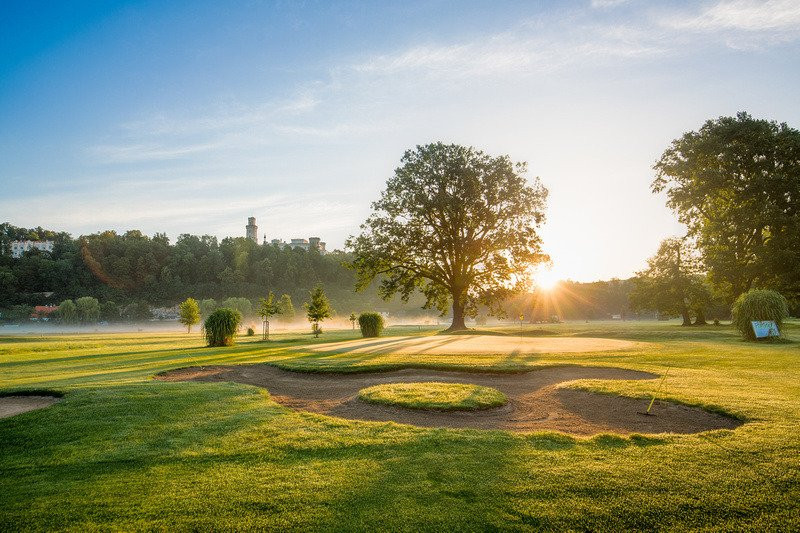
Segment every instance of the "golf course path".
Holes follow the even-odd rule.
[[[624,434],[637,433],[693,433],[715,429],[732,429],[742,425],[741,421],[701,409],[668,402],[656,401],[649,416],[639,414],[647,409],[649,400],[629,398],[558,387],[561,383],[581,379],[602,379],[637,380],[658,378],[656,374],[619,368],[572,366],[547,367],[529,372],[512,374],[462,372],[410,369],[384,372],[347,374],[301,373],[283,370],[267,364],[197,367],[180,369],[157,375],[156,379],[172,381],[232,382],[265,387],[275,401],[290,408],[353,420],[388,421],[427,427],[498,429],[520,432],[551,430],[584,436],[607,432]],[[504,393],[509,401],[505,406],[477,411],[426,411],[368,403],[358,399],[358,392],[363,388],[379,384],[429,381],[472,384],[492,387]]]
[[[587,337],[528,337],[509,335],[476,335],[401,336],[400,337],[359,339],[350,341],[312,344],[296,347],[296,351],[332,354],[346,353],[365,354],[481,354],[512,353],[524,354],[547,353],[570,353],[621,350],[628,349],[648,344],[625,340]]]

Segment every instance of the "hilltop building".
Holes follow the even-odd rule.
[[[36,241],[27,240],[23,241],[11,241],[11,257],[16,258],[20,258],[26,252],[33,249],[37,249],[41,251],[52,252],[54,243],[51,241]]]
[[[254,242],[258,242],[257,236],[258,230],[255,217],[248,217],[248,223],[246,227],[246,237]]]
[[[302,238],[292,238],[289,243],[277,238],[269,241],[270,244],[280,246],[289,246],[295,249],[301,249],[305,250],[316,249],[322,254],[326,254],[326,243],[321,241],[321,237],[309,237],[308,239]],[[255,217],[249,217],[246,229],[246,237],[257,243],[257,226],[255,221]],[[266,233],[263,238],[263,245],[268,243]]]

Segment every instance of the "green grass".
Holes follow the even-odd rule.
[[[385,405],[393,405],[412,409],[431,410],[476,410],[500,406],[507,403],[507,399],[504,394],[493,388],[469,384],[432,382],[420,382],[418,383],[394,383],[377,385],[363,389],[359,393],[359,398],[366,402]]]
[[[642,529],[799,530],[800,518],[800,344],[758,344],[742,342],[731,327],[682,328],[673,324],[624,322],[529,326],[555,335],[613,337],[644,342],[631,350],[577,354],[415,355],[319,354],[298,349],[301,344],[359,338],[356,331],[325,332],[317,342],[309,335],[285,334],[266,344],[241,336],[231,348],[206,348],[200,334],[104,334],[0,337],[0,391],[49,390],[65,394],[61,401],[50,408],[0,420],[0,529],[118,530],[261,529],[390,530],[582,529],[603,530]],[[694,435],[622,436],[609,434],[583,439],[556,433],[515,434],[499,431],[418,428],[390,423],[350,421],[290,410],[274,402],[265,389],[230,383],[169,383],[150,379],[159,372],[188,365],[269,363],[302,370],[349,371],[418,367],[509,372],[559,364],[606,365],[660,373],[671,367],[661,395],[672,400],[724,410],[749,421],[734,431],[717,431]],[[579,381],[568,385],[614,394],[645,397],[656,390],[659,380],[631,381]],[[435,334],[434,329],[390,328],[385,335]],[[784,326],[790,339],[800,338],[797,322]],[[519,327],[493,328],[494,333],[520,335]]]

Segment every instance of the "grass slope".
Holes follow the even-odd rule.
[[[756,345],[740,341],[730,327],[681,328],[672,324],[592,324],[546,326],[547,334],[623,338],[653,343],[634,350],[578,354],[429,356],[310,354],[296,348],[313,340],[307,335],[286,335],[269,344],[242,339],[233,348],[204,348],[200,335],[144,334],[0,337],[0,391],[55,389],[65,398],[51,408],[0,420],[0,530],[37,529],[315,529],[425,530],[546,529],[800,529],[800,344]],[[412,366],[473,370],[516,371],[554,364],[610,365],[661,373],[671,367],[662,395],[677,401],[720,408],[751,421],[737,430],[690,435],[575,438],[553,433],[519,435],[498,431],[427,429],[388,423],[354,422],[294,411],[275,404],[264,389],[227,383],[165,383],[149,379],[157,372],[185,366],[266,362],[303,370],[353,371]],[[615,394],[647,396],[659,385],[657,381],[581,381],[573,385]],[[324,333],[320,342],[355,338],[351,331]],[[788,324],[789,337],[799,338],[800,327]],[[393,329],[386,334],[411,334],[411,330]]]
[[[400,406],[406,408],[427,410],[472,410],[483,409],[500,406],[507,403],[507,399],[504,394],[493,388],[469,384],[432,382],[402,383],[381,384],[366,388],[359,391],[359,399],[371,403]]]

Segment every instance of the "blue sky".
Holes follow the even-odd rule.
[[[585,0],[558,2],[146,2],[2,2],[0,28],[0,219],[22,227],[40,225],[79,234],[136,228],[148,233],[243,235],[247,216],[257,216],[261,234],[282,238],[318,235],[336,248],[357,229],[405,149],[436,140],[461,143],[529,162],[529,176],[539,176],[551,193],[544,239],[558,276],[584,280],[631,276],[656,249],[661,238],[682,233],[661,197],[649,193],[653,163],[673,138],[711,118],[741,111],[800,127],[800,1],[708,0],[692,2],[629,0]]]

